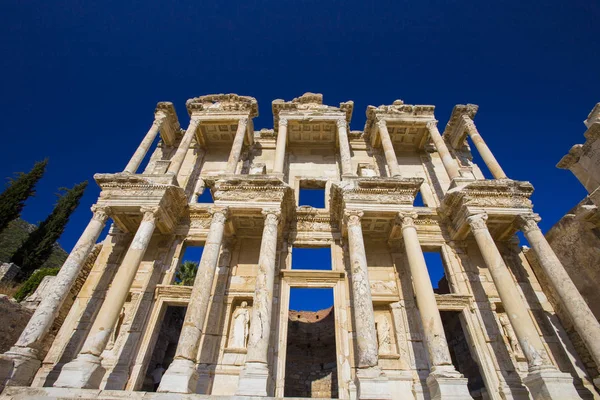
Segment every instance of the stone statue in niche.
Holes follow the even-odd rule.
[[[519,360],[525,358],[513,328],[508,317],[505,313],[499,313],[498,317],[502,330],[504,336],[509,343],[510,349],[515,358]]]
[[[232,319],[232,327],[231,329],[229,347],[232,348],[246,348],[249,331],[250,313],[247,302],[243,301],[240,306],[237,307],[233,314]]]
[[[385,315],[379,315],[376,320],[376,329],[378,342],[378,346],[379,354],[392,354],[391,343],[391,329],[389,324],[388,319]]]

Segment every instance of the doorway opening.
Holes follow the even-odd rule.
[[[434,289],[434,292],[438,294],[445,294],[450,293],[445,273],[446,270],[443,258],[439,248],[424,248],[423,253],[431,283]]]
[[[183,324],[187,307],[183,306],[167,306],[165,311],[163,320],[152,354],[152,356],[148,365],[142,389],[142,391],[156,392],[156,390],[164,372],[173,361]]]
[[[290,288],[290,305],[288,315],[287,345],[286,358],[284,392],[284,397],[331,398],[338,398],[337,364],[336,355],[335,320],[333,302],[333,288]]]
[[[478,364],[475,358],[470,351],[471,347],[467,339],[461,320],[461,311],[440,311],[442,322],[447,340],[450,353],[454,367],[468,379],[467,385],[471,395],[474,400],[479,400],[485,398],[486,391],[484,381]]]

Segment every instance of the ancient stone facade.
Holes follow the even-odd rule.
[[[190,124],[182,130],[172,103],[158,103],[150,129],[123,172],[94,176],[101,190],[89,224],[18,340],[0,359],[0,371],[5,397],[38,396],[101,398],[204,395],[284,397],[287,393],[307,395],[292,382],[302,372],[316,377],[316,370],[293,370],[294,357],[311,332],[289,322],[290,288],[332,288],[334,309],[323,322],[327,340],[336,342],[333,362],[323,354],[309,352],[309,364],[321,359],[330,395],[345,399],[562,399],[599,397],[592,383],[600,364],[600,326],[537,226],[530,198],[533,188],[528,182],[509,180],[473,122],[478,106],[457,104],[443,133],[439,132],[433,106],[405,104],[401,101],[367,109],[367,123],[362,131],[349,131],[354,104],[325,105],[320,94],[308,93],[291,101],[275,100],[272,104],[274,129],[254,130],[253,119],[259,113],[255,98],[233,94],[200,96],[186,101]],[[42,358],[40,347],[109,217],[113,225],[86,280],[48,353]],[[330,247],[331,270],[295,269],[291,257],[298,247]],[[193,287],[173,284],[185,247],[195,245],[204,247]],[[594,367],[586,369],[546,294],[551,289],[568,315]],[[424,252],[437,252],[443,260],[446,285],[434,292]],[[546,285],[541,286],[515,237],[521,229],[537,257]],[[323,208],[299,205],[299,191],[305,188],[323,188],[326,202]],[[472,161],[469,139],[493,175],[487,179]],[[152,363],[162,363],[166,371],[153,394]],[[161,138],[143,171],[139,168],[158,134]],[[165,320],[179,321],[179,332],[162,328]],[[198,203],[204,191],[210,191],[214,203]],[[424,204],[414,204],[419,193]]]

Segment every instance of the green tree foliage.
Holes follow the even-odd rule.
[[[190,261],[185,261],[180,267],[176,274],[176,278],[175,283],[177,285],[188,286],[192,286],[194,282],[197,273],[198,263]]]
[[[45,276],[56,276],[61,268],[40,268],[33,273],[24,283],[19,290],[15,293],[14,298],[19,302],[20,302],[35,291]]]
[[[47,159],[36,163],[29,173],[19,173],[15,179],[10,179],[9,184],[5,191],[0,194],[0,233],[4,230],[11,221],[19,217],[27,199],[35,193],[35,186],[44,174],[47,163]]]
[[[31,233],[27,239],[13,255],[10,261],[21,267],[23,273],[27,275],[41,267],[50,255],[54,244],[62,234],[70,216],[77,207],[88,183],[85,181],[78,184],[59,197],[59,199],[51,214]]]

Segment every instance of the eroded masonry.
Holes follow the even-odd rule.
[[[100,398],[151,398],[167,392],[170,399],[188,393],[236,396],[289,396],[376,399],[599,399],[594,384],[600,363],[600,326],[541,232],[531,202],[532,184],[508,178],[474,124],[477,105],[456,105],[442,135],[431,105],[407,105],[400,101],[368,109],[364,131],[349,131],[354,106],[351,101],[329,107],[320,95],[309,93],[290,101],[272,101],[274,129],[253,129],[259,106],[254,98],[235,94],[202,96],[186,101],[190,124],[182,130],[172,103],[158,103],[151,128],[122,172],[94,176],[101,190],[89,224],[15,345],[0,357],[0,372],[5,396],[40,396]],[[100,235],[109,220],[111,227],[84,283],[47,353],[41,347]],[[290,311],[290,291],[296,288],[325,288],[333,292],[333,308],[311,313]],[[293,262],[294,250],[329,247],[330,269],[299,269]],[[184,252],[193,245],[203,248],[193,286],[180,285],[175,278]],[[516,237],[521,231],[535,256],[546,286],[542,287]],[[313,207],[299,204],[300,193],[307,188],[322,192],[324,207]],[[441,258],[443,278],[432,282],[429,253]],[[472,160],[470,142],[493,175],[486,178]],[[567,320],[560,321],[554,307],[560,307]],[[550,289],[554,300],[551,304],[545,293]],[[149,163],[140,167],[149,152]]]

